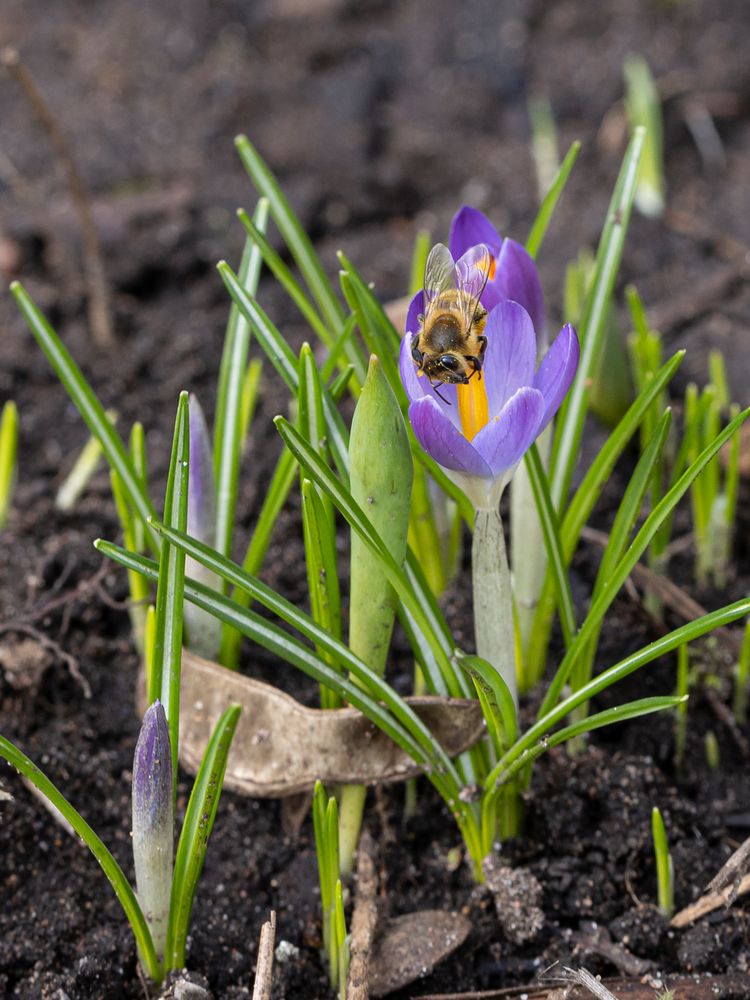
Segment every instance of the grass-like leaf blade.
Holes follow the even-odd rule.
[[[525,457],[525,461],[546,546],[548,562],[555,588],[561,627],[566,648],[572,643],[576,628],[575,612],[557,516],[550,496],[547,476],[536,444],[532,444]]]
[[[446,655],[439,638],[431,628],[425,609],[404,571],[395,561],[385,545],[349,492],[304,440],[296,429],[282,417],[276,417],[275,423],[285,443],[312,480],[329,496],[354,530],[381,560],[386,574],[398,596],[423,632],[434,654],[450,695],[461,696],[461,688],[450,660]]]
[[[167,716],[173,761],[173,773],[176,793],[179,729],[181,659],[183,639],[183,588],[185,576],[185,554],[180,550],[166,543],[161,548],[157,589],[154,659],[149,694],[150,705],[158,698],[162,701]],[[179,398],[164,505],[165,519],[172,527],[185,532],[187,523],[189,462],[189,394],[183,391]]]
[[[207,745],[190,797],[175,857],[165,955],[165,964],[168,969],[184,968],[186,942],[194,896],[204,861],[208,841],[213,825],[223,784],[228,755],[241,711],[241,706],[235,704],[229,706],[222,714]]]
[[[258,192],[269,200],[272,216],[325,320],[335,333],[339,330],[344,320],[343,311],[309,238],[268,166],[245,135],[241,135],[235,138],[235,145],[244,166]],[[354,358],[349,358],[355,364]]]
[[[319,339],[326,347],[331,348],[334,341],[333,333],[322,319],[306,294],[278,253],[267,239],[265,233],[249,217],[244,208],[237,211],[238,218],[245,230],[249,239],[257,248],[268,268],[293,302],[302,316],[314,331]]]
[[[240,313],[249,324],[269,360],[292,394],[297,393],[297,358],[291,348],[259,304],[253,295],[248,292],[240,278],[224,260],[216,266],[230,294]]]
[[[230,554],[233,529],[244,428],[242,418],[243,381],[246,373],[251,331],[250,323],[233,300],[231,307],[225,335],[219,374],[213,435],[213,450],[216,487],[216,548],[224,554]],[[248,239],[245,244],[237,278],[249,296],[256,295],[263,260],[259,248]],[[268,217],[268,202],[262,198],[256,207],[254,219],[259,232],[265,230]]]
[[[99,440],[110,467],[118,473],[129,501],[144,523],[155,514],[154,508],[144,490],[123,442],[108,418],[103,407],[72,357],[45,317],[19,282],[13,282],[10,287],[17,304],[31,331],[92,434]],[[158,553],[158,542],[150,531],[149,542],[154,551]]]
[[[542,202],[526,242],[526,249],[534,260],[537,256],[550,222],[581,148],[581,142],[576,140],[571,145],[560,167],[554,180]]]
[[[195,540],[157,523],[155,528],[174,544],[182,546],[185,552],[231,582],[251,593],[253,598],[284,620],[312,642],[331,652],[354,679],[334,670],[313,651],[281,628],[219,593],[191,580],[186,580],[185,595],[187,599],[233,625],[260,645],[279,656],[319,682],[326,684],[357,708],[383,730],[416,761],[425,765],[438,786],[456,782],[457,777],[452,764],[430,732],[406,702],[381,678],[360,660],[343,644],[318,626],[313,619],[257,579],[251,578],[235,565]],[[150,560],[98,539],[96,548],[126,568],[132,568],[152,579],[156,576],[155,564]]]
[[[560,529],[560,535],[565,563],[569,565],[579,541],[581,532],[613,469],[628,443],[648,413],[651,406],[669,382],[684,358],[685,351],[679,351],[664,365],[635,400],[612,432],[592,463],[566,509]],[[546,654],[554,609],[554,585],[551,568],[548,569],[530,636],[525,665],[532,684],[540,680],[544,670]]]
[[[671,411],[667,410],[656,428],[651,440],[640,458],[630,479],[618,508],[599,568],[591,598],[596,599],[624,554],[627,543],[642,507],[644,497],[652,482],[655,470],[658,466],[671,424]],[[590,678],[600,629],[596,629],[593,637],[573,668],[571,675],[571,686],[574,691]]]
[[[619,266],[632,207],[645,133],[642,128],[635,131],[628,146],[612,197],[598,248],[594,274],[579,330],[582,347],[581,357],[576,377],[558,418],[551,462],[551,496],[556,510],[560,511],[567,495],[581,440],[588,403],[589,387],[601,349],[613,289]]]
[[[485,779],[486,799],[492,800],[499,791],[498,779],[507,775],[511,766],[541,740],[545,739],[554,726],[581,705],[650,662],[711,631],[726,626],[747,615],[750,610],[750,599],[746,598],[700,617],[663,636],[600,673],[580,689],[540,716],[537,720],[499,761]]]
[[[288,496],[295,479],[297,468],[296,460],[286,448],[280,455],[275,468],[242,563],[243,570],[251,576],[257,574],[261,568],[280,512]],[[222,665],[230,669],[237,669],[241,640],[241,634],[235,630],[223,628],[219,660]],[[233,600],[244,607],[248,607],[251,600],[250,593],[235,586],[232,596]]]
[[[488,725],[494,729],[493,741],[498,752],[503,752],[516,741],[518,726],[515,705],[512,694],[496,669],[481,657],[461,655],[457,659],[459,666],[471,677],[482,705],[484,715]]]
[[[624,555],[614,568],[595,599],[573,643],[567,651],[549,687],[539,712],[541,716],[550,710],[559,697],[577,658],[598,629],[603,616],[663,521],[674,508],[696,478],[750,414],[750,407],[731,421],[716,439],[708,445],[649,515]]]

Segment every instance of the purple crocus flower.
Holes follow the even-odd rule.
[[[480,379],[474,376],[467,387],[442,383],[437,394],[426,377],[419,375],[411,354],[411,340],[419,328],[419,315],[423,310],[419,294],[411,304],[400,354],[400,373],[410,402],[409,418],[419,443],[451,476],[470,498],[477,509],[491,510],[496,507],[503,490],[520,459],[555,414],[570,386],[578,365],[579,345],[575,330],[568,324],[562,329],[536,371],[537,339],[532,319],[526,309],[514,301],[503,299],[490,310],[485,329],[487,347]],[[488,421],[470,440],[461,424],[456,390],[486,393]]]
[[[493,258],[494,264],[481,299],[482,304],[488,311],[505,299],[510,299],[522,305],[529,315],[537,335],[540,350],[547,345],[547,327],[543,293],[537,269],[533,259],[522,245],[509,238],[503,239],[492,224],[482,212],[469,206],[463,206],[455,215],[451,225],[448,246],[455,261],[470,249],[480,244],[487,246]]]
[[[138,898],[151,931],[157,953],[163,955],[166,935],[171,885],[174,835],[173,774],[169,731],[165,711],[157,699],[147,710],[144,715],[134,755],[132,786],[132,842]]]

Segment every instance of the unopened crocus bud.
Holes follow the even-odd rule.
[[[195,396],[191,395],[189,401],[190,464],[188,487],[187,533],[210,547],[214,547],[216,536],[216,492],[211,442],[203,411]],[[191,650],[208,659],[215,659],[218,653],[221,633],[221,623],[213,616],[186,601],[184,608],[184,617],[187,629],[187,641]],[[218,583],[216,575],[188,556],[185,567],[186,576],[217,589]]]
[[[174,837],[173,775],[168,724],[163,706],[157,699],[145,713],[135,751],[133,770],[132,799],[132,840],[138,898],[151,932],[157,954],[163,956],[166,938],[172,876]]]
[[[351,494],[378,533],[395,562],[401,565],[406,555],[413,468],[410,446],[401,410],[378,358],[371,356],[366,379],[352,419],[349,449]],[[349,646],[372,670],[382,676],[385,670],[397,605],[396,595],[379,558],[356,533],[351,533]],[[365,786],[347,785],[342,791],[340,820],[341,840],[341,872],[347,874],[351,871],[360,828],[365,796]]]

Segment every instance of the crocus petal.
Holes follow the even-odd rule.
[[[523,386],[531,387],[536,363],[536,336],[531,320],[527,312],[516,302],[505,300],[497,305],[489,315],[485,329],[487,344],[482,373],[488,397],[488,409],[490,417],[498,415],[509,399]]]
[[[476,209],[469,206],[463,206],[453,218],[450,229],[448,245],[454,260],[459,258],[472,247],[478,244],[485,244],[495,256],[500,250],[502,239],[495,228],[483,213]]]
[[[406,324],[405,329],[407,333],[414,334],[418,332],[421,325],[419,317],[424,313],[424,292],[421,290],[415,294],[410,303],[407,311]]]
[[[492,479],[492,470],[474,447],[453,424],[432,396],[426,396],[411,404],[409,411],[409,418],[416,437],[426,452],[443,467],[471,476]]]
[[[399,368],[402,381],[410,402],[414,402],[429,394],[456,428],[460,428],[460,418],[458,410],[456,386],[448,383],[441,383],[437,390],[432,387],[427,376],[419,374],[417,367],[411,353],[412,334],[407,333],[401,342],[399,361]]]
[[[413,335],[410,331],[401,340],[399,360],[399,371],[409,401],[413,402],[419,399],[429,391],[429,381],[423,376],[419,378],[416,365],[411,353],[411,346]]]
[[[543,292],[535,263],[523,246],[507,237],[503,242],[497,257],[495,273],[492,279],[488,282],[482,297],[482,303],[489,311],[502,300],[509,299],[519,303],[530,315],[535,331],[542,342],[546,341],[546,321]]]
[[[570,324],[566,324],[559,333],[543,360],[533,380],[533,386],[542,393],[545,403],[545,409],[542,425],[542,429],[547,425],[556,412],[569,389],[578,367],[580,351],[578,338],[575,330]]]
[[[491,469],[492,476],[497,478],[516,465],[538,435],[543,417],[545,405],[543,394],[536,389],[526,386],[518,390],[506,404],[498,415],[490,418],[488,425],[480,431],[474,439],[473,446],[485,460]]]

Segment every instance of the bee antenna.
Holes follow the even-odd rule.
[[[450,401],[445,398],[439,391],[438,386],[432,383],[432,388],[435,393],[442,401],[448,405],[451,405]]]

